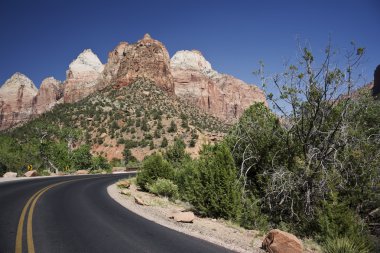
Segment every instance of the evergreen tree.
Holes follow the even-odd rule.
[[[144,158],[142,169],[138,172],[137,177],[137,183],[141,189],[146,190],[148,190],[147,185],[152,183],[159,178],[172,179],[173,179],[174,175],[174,171],[172,167],[169,162],[164,159],[161,154],[155,153],[150,156],[145,159]]]
[[[161,145],[162,149],[163,148],[167,147],[168,143],[168,141],[166,137],[163,137],[163,138]]]

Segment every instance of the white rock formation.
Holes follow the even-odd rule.
[[[69,66],[69,68],[66,73],[67,77],[65,84],[64,99],[64,103],[71,103],[76,102],[86,97],[92,93],[96,90],[96,86],[99,81],[99,79],[104,68],[104,66],[99,59],[90,49],[85,49]]]
[[[209,77],[213,77],[217,75],[218,75],[218,73],[212,69],[212,67],[210,63],[205,59],[200,51],[196,50],[189,51],[187,50],[183,50],[176,52],[172,58],[171,59],[170,65],[172,69],[176,69],[187,70],[197,71]]]

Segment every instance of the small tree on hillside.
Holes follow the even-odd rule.
[[[288,65],[284,73],[275,75],[267,79],[262,78],[264,88],[267,81],[277,88],[278,96],[269,93],[268,98],[272,103],[276,112],[281,120],[284,131],[282,138],[285,144],[283,151],[290,156],[290,162],[283,164],[274,161],[282,156],[280,155],[273,156],[272,168],[264,173],[268,180],[265,197],[266,202],[270,210],[286,215],[297,220],[303,219],[309,221],[313,219],[322,200],[326,199],[329,193],[345,183],[346,168],[342,165],[340,154],[347,144],[349,123],[348,114],[351,96],[355,82],[355,70],[359,64],[364,52],[364,48],[356,48],[354,44],[352,49],[345,54],[346,60],[345,65],[339,65],[336,58],[336,53],[329,44],[325,50],[325,56],[321,64],[317,66],[310,49],[306,47],[300,47],[300,56],[298,64],[294,65]]]
[[[91,168],[92,164],[92,156],[90,152],[90,147],[87,145],[82,145],[77,149],[72,152],[72,157],[74,169],[79,170],[79,169],[83,169],[86,170]]]

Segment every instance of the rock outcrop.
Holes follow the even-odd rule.
[[[151,80],[158,86],[170,94],[174,94],[174,85],[172,76],[170,70],[170,59],[168,51],[162,43],[151,38],[149,34],[146,34],[143,39],[134,44],[121,43],[114,51],[110,53],[111,57],[108,62],[106,68],[105,79],[109,81],[110,83],[115,84],[120,87],[128,85],[140,78]]]
[[[233,122],[237,120],[247,108],[255,102],[266,102],[265,94],[256,85],[249,85],[242,81],[229,75],[221,74],[212,69],[211,65],[203,56],[199,51],[185,51],[178,51],[172,58],[170,64],[174,82],[176,95],[192,102],[205,111],[223,120]]]
[[[102,75],[102,80],[99,81],[98,88],[99,90],[106,87],[107,86],[116,80],[116,77],[120,68],[120,65],[122,61],[125,56],[124,52],[129,43],[125,42],[120,42],[119,44],[113,51],[109,52],[108,56],[108,60],[106,64],[105,65]]]
[[[67,78],[65,82],[64,97],[64,103],[71,103],[76,102],[86,97],[94,92],[98,89],[98,83],[102,72],[104,68],[103,64],[101,63],[99,59],[90,49],[85,49],[69,66],[69,68],[66,73]]]
[[[0,89],[0,130],[3,130],[12,127],[29,120],[32,114],[32,109],[33,99],[36,95],[38,91],[34,84],[29,78],[24,75],[20,73],[16,73],[2,85]]]
[[[58,103],[62,101],[61,99],[63,96],[63,86],[61,82],[52,77],[48,77],[42,81],[41,85],[36,96],[35,97],[33,101],[33,113],[34,115],[38,115],[50,110],[51,109]]]

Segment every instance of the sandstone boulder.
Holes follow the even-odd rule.
[[[17,177],[17,173],[15,172],[7,172],[2,176],[5,178],[13,178]]]
[[[143,201],[144,200],[139,197],[135,196],[134,196],[135,203],[139,205],[143,205],[141,206],[148,205]]]
[[[301,240],[292,234],[282,231],[278,229],[272,229],[265,238],[262,243],[262,248],[266,250],[267,252],[272,253],[302,253],[303,251],[303,246]]]
[[[89,171],[87,170],[77,170],[75,174],[78,175],[85,175],[89,174]]]
[[[194,222],[195,216],[193,212],[177,212],[172,214],[173,219],[177,222],[190,223]]]
[[[98,89],[98,83],[100,79],[104,67],[97,56],[89,49],[85,49],[69,66],[69,68],[66,73],[66,78],[64,92],[64,103],[71,103],[76,102],[86,97],[94,92]]]
[[[23,175],[26,177],[33,177],[38,176],[38,172],[35,170],[30,170],[32,171],[28,171]]]
[[[34,84],[29,78],[24,75],[20,73],[16,73],[2,85],[0,89],[0,131],[20,124],[25,122],[31,118],[32,114],[32,107],[33,99],[36,95],[38,91]]]
[[[57,80],[52,77],[48,77],[42,81],[40,88],[38,91],[37,95],[34,97],[33,102],[33,114],[38,115],[50,110],[51,109],[60,101],[63,96],[63,86],[61,82]]]
[[[131,184],[130,181],[126,180],[122,180],[118,182],[117,181],[117,186],[121,188],[127,188],[127,189],[129,188]]]
[[[125,195],[130,196],[131,194],[129,190],[128,189],[124,189],[119,192],[123,195]]]
[[[235,122],[249,106],[256,102],[262,102],[266,104],[266,100],[264,92],[254,85],[249,85],[242,81],[229,75],[221,74],[212,69],[211,65],[203,56],[200,52],[195,50],[191,51],[184,50],[178,52],[171,58],[170,67],[174,82],[176,95],[189,101],[196,105],[205,111],[223,120]]]

